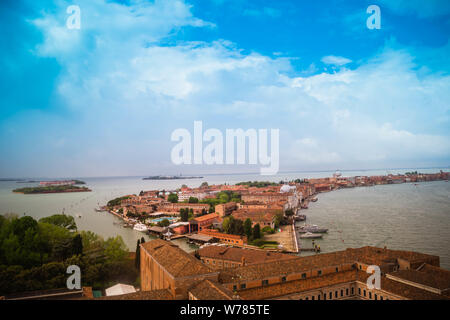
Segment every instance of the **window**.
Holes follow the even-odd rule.
[[[332,299],[332,292],[329,292],[329,299]]]
[[[350,295],[349,294],[349,289],[347,287],[346,292],[346,296]]]
[[[341,297],[343,297],[344,296],[344,292],[341,288]]]
[[[283,276],[281,279],[282,282],[286,282],[286,276]]]
[[[317,299],[317,300],[321,300],[321,294],[318,294]]]
[[[317,274],[320,276],[322,273],[322,271],[320,270],[318,270]]]
[[[327,298],[326,293],[323,294],[324,300],[328,299]]]
[[[339,272],[339,268],[337,266],[335,269],[336,272]]]
[[[338,291],[335,291],[335,298],[338,298]]]
[[[373,293],[369,292],[369,299],[372,299],[372,294]]]
[[[312,295],[311,300],[315,300],[315,296],[313,296]]]
[[[362,266],[360,264],[359,267],[360,271],[362,268]]]
[[[246,287],[246,284],[241,284],[240,288],[243,289],[247,288]]]
[[[380,300],[383,300],[383,296],[380,296]]]
[[[361,295],[361,288],[358,288],[358,294]]]
[[[354,287],[352,287],[351,289],[351,293],[353,296],[354,292]]]
[[[308,300],[308,297],[305,297],[305,300]]]
[[[364,288],[363,293],[364,297],[366,297],[366,290]]]
[[[268,285],[269,281],[267,280],[263,280],[262,283],[263,287],[265,285]]]
[[[378,300],[378,298],[377,294],[374,294],[375,301],[376,300]]]
[[[303,279],[306,279],[306,273],[303,273],[302,276]]]
[[[235,285],[233,285],[233,290],[236,291],[237,290],[237,286]]]

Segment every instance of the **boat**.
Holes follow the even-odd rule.
[[[82,215],[80,214],[77,215],[78,218],[82,218]]]
[[[312,198],[311,201],[314,202],[318,201],[318,198],[314,197],[316,198]]]
[[[302,226],[298,227],[299,232],[302,233],[306,233],[310,232],[315,233],[325,233],[329,230],[325,228],[321,228],[316,225],[304,225],[306,226]]]
[[[322,238],[322,234],[318,233],[305,232],[307,233],[300,235],[300,238],[305,239],[313,239]]]
[[[134,225],[133,230],[140,231],[140,232],[144,232],[148,230],[147,226],[146,225],[141,223],[138,223]]]
[[[306,215],[301,214],[297,214],[299,215],[296,215],[294,219],[296,220],[294,221],[305,221],[306,219]]]

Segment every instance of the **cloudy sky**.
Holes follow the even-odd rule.
[[[259,166],[174,166],[169,155],[175,143],[170,140],[171,133],[179,127],[193,131],[193,121],[202,120],[204,129],[280,128],[280,171],[428,167],[448,167],[450,162],[450,2],[445,0],[302,1],[274,0],[83,0],[71,1],[3,0],[0,4],[0,94],[0,177],[71,177],[258,171]],[[66,28],[67,7],[74,4],[81,8],[81,26],[79,30]],[[367,29],[367,6],[377,4],[381,10],[381,29]]]

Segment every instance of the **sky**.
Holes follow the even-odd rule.
[[[280,129],[280,171],[336,170],[394,168],[449,167],[450,160],[450,2],[445,0],[310,1],[286,0],[81,0],[73,1],[3,0],[0,4],[0,151],[0,177],[86,177],[163,174],[259,172],[259,165],[174,165],[169,157],[175,144],[170,138],[174,129],[185,128],[193,133],[194,121],[202,121],[204,129],[215,128],[225,133],[226,129]],[[372,14],[365,12],[370,5],[380,6],[381,29],[368,29],[366,21]],[[66,23],[70,15],[66,10],[72,4],[80,7],[80,29],[68,29]]]

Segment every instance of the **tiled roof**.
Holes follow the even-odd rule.
[[[189,290],[197,299],[202,300],[232,300],[233,294],[230,290],[217,283],[214,283],[209,280],[204,280],[197,283],[194,287]]]
[[[395,272],[390,273],[390,275],[409,281],[424,285],[433,288],[439,289],[441,290],[450,289],[450,271],[446,270],[427,264],[425,264],[419,271],[415,270],[399,270]]]
[[[299,258],[296,256],[262,250],[244,249],[231,247],[215,246],[208,246],[203,248],[202,248],[197,251],[200,257],[228,260],[229,261],[241,262],[244,257],[246,264],[262,263],[264,262],[280,260],[294,259]]]
[[[419,253],[404,251],[399,251],[384,249],[373,247],[364,247],[355,249],[350,248],[342,251],[318,254],[313,256],[299,257],[292,259],[239,267],[220,275],[223,280],[231,282],[231,278],[236,278],[251,280],[268,278],[276,276],[306,271],[344,264],[359,262],[367,264],[373,264],[381,266],[386,263],[395,260],[398,256],[409,261],[416,261],[421,258],[424,259],[433,258],[433,256]]]
[[[318,289],[328,286],[332,283],[333,284],[352,282],[356,280],[356,270],[335,273],[307,279],[297,280],[254,288],[239,291],[239,296],[245,300],[254,300],[275,298],[304,291]]]
[[[439,295],[419,288],[387,278],[386,276],[381,276],[381,289],[388,292],[408,299],[417,300],[440,300],[444,299],[447,300],[448,298],[442,295]],[[364,272],[357,271],[357,280],[365,283],[370,275]]]
[[[219,216],[219,215],[215,213],[210,213],[212,214],[207,214],[202,216],[196,217],[194,220],[198,222],[201,222],[212,219],[220,217]]]
[[[157,239],[145,243],[141,245],[150,255],[174,277],[181,277],[193,275],[205,274],[213,272],[209,268],[193,256],[187,253],[175,245],[167,241]]]

